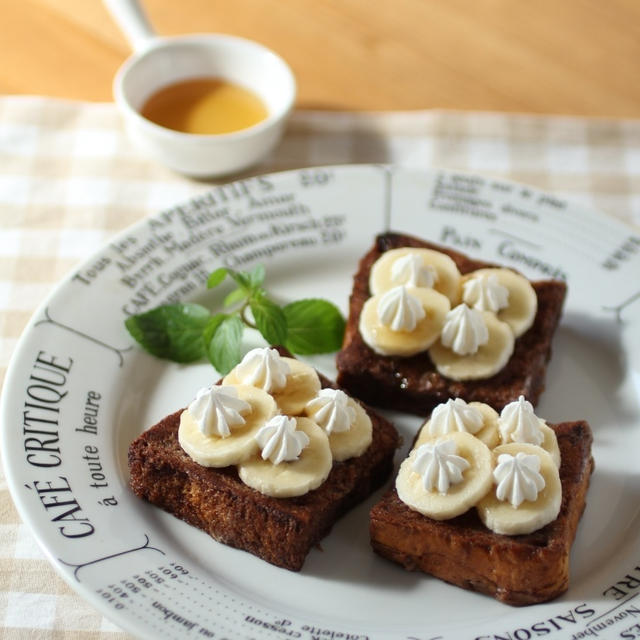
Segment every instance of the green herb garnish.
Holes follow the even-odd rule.
[[[337,351],[341,345],[345,327],[345,320],[335,305],[323,299],[303,299],[281,306],[271,299],[264,288],[265,270],[261,264],[247,273],[224,268],[215,269],[208,277],[207,288],[213,289],[230,277],[237,286],[223,300],[224,312],[212,313],[201,304],[189,303],[159,306],[147,312],[126,318],[125,325],[132,337],[146,350],[157,357],[183,363],[193,362],[206,357],[221,374],[227,374],[242,359],[241,344],[243,332],[246,327],[257,329],[269,345],[283,345],[293,353],[307,355]]]

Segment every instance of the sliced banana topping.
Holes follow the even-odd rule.
[[[539,446],[523,443],[512,443],[496,447],[493,452],[497,464],[494,474],[495,489],[489,492],[477,505],[478,515],[486,527],[499,534],[512,535],[527,534],[537,530],[556,519],[560,510],[562,499],[562,491],[558,468],[549,454]]]
[[[433,442],[428,442],[413,450],[401,464],[396,480],[396,488],[399,498],[412,509],[436,520],[446,520],[460,515],[476,504],[491,489],[492,483],[493,457],[488,447],[472,435],[464,432],[455,432],[442,437]],[[441,493],[440,489],[446,486],[446,493]],[[438,460],[432,451],[438,450]],[[458,458],[465,462],[458,462]]]
[[[498,428],[500,433],[501,443],[506,444],[511,442],[522,443],[528,443],[540,446],[548,452],[559,468],[560,462],[560,452],[555,433],[543,420],[535,415],[532,404],[526,400],[523,395],[517,400],[506,405],[502,410],[498,419]]]
[[[322,428],[306,417],[298,417],[293,419],[295,423],[295,431],[304,434],[309,441],[301,451],[298,458],[290,461],[282,461],[276,464],[260,455],[256,455],[238,465],[238,474],[242,481],[249,486],[266,495],[281,498],[300,496],[320,486],[328,476],[331,470],[333,462],[328,437]]]
[[[216,397],[232,398],[234,402],[239,401],[248,406],[248,410],[242,409],[241,422],[230,425],[230,433],[226,436],[220,435],[213,430],[205,434],[198,418],[191,413],[191,404],[181,415],[178,437],[181,447],[195,462],[208,467],[223,467],[239,463],[255,454],[258,450],[258,446],[253,437],[263,424],[277,413],[277,407],[274,399],[264,391],[255,387],[240,385],[234,388],[237,397],[232,397],[228,387],[214,387],[214,389],[224,389],[223,393],[215,393]]]
[[[260,358],[269,359],[269,375],[266,376],[267,367],[261,367],[266,375],[257,377],[252,374],[248,379],[257,379],[259,387],[261,381],[278,379],[277,387],[271,393],[282,413],[289,415],[300,415],[308,401],[312,399],[320,389],[321,385],[320,380],[314,368],[294,358],[283,357],[274,349],[269,349],[269,353],[265,358],[264,354],[259,354]],[[237,371],[242,366],[242,362],[223,379],[223,384],[237,384],[241,382],[243,370]],[[281,375],[285,371],[284,382],[281,386],[282,379]]]
[[[456,380],[467,380],[488,378],[499,372],[507,363],[513,352],[515,339],[509,325],[500,321],[492,312],[481,312],[467,308],[476,314],[480,314],[487,333],[487,341],[478,345],[476,352],[460,354],[448,347],[443,341],[444,337],[433,344],[429,350],[429,354],[437,370],[441,375]],[[458,331],[452,328],[450,332],[452,339],[449,343],[453,345],[455,341],[459,339],[461,351],[467,351],[470,344],[474,341],[479,342],[473,335],[476,331],[476,324],[474,319],[466,323],[466,329]],[[464,324],[469,312],[457,312]],[[459,332],[470,334],[465,337],[458,337]],[[480,329],[480,339],[485,334]]]
[[[385,251],[372,266],[370,273],[369,286],[372,295],[377,295],[394,287],[403,284],[419,287],[432,287],[447,297],[452,305],[458,303],[460,296],[460,274],[456,264],[447,254],[429,249],[405,247]],[[396,267],[396,261],[401,262]]]
[[[498,414],[491,406],[478,402],[466,403],[462,398],[455,398],[436,406],[432,412],[430,419],[426,421],[419,434],[414,447],[418,446],[431,439],[457,431],[471,433],[491,449],[500,443],[498,428]]]
[[[465,275],[462,280],[463,296],[464,301],[475,306],[475,302],[469,300],[478,300],[481,296],[478,292],[482,289],[487,287],[486,283],[490,280],[495,284],[490,286],[493,293],[483,297],[493,296],[500,290],[506,290],[507,305],[500,305],[498,309],[486,309],[496,312],[500,320],[510,325],[515,336],[518,337],[528,330],[534,322],[537,311],[537,296],[530,282],[523,276],[509,269],[503,268],[488,268],[477,270]],[[496,295],[502,300],[502,293]]]
[[[329,443],[334,460],[341,461],[361,455],[372,442],[372,423],[370,417],[361,405],[341,390],[335,389],[322,389],[315,398],[306,405],[305,414],[323,428],[329,437]]]
[[[373,296],[366,301],[360,315],[359,328],[364,342],[380,355],[391,355],[410,356],[425,350],[438,338],[450,306],[448,298],[433,289],[403,287],[404,293],[399,292],[392,294],[399,299],[392,298],[385,304],[380,304],[386,293]],[[384,318],[380,316],[381,306]],[[418,311],[418,306],[422,311]]]

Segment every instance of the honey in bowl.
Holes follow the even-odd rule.
[[[181,132],[201,135],[229,133],[253,126],[266,118],[268,114],[267,108],[259,96],[246,88],[223,79],[204,77],[184,80],[164,87],[153,94],[145,103],[140,112],[143,117],[161,126]]]

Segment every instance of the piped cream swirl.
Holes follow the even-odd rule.
[[[482,273],[476,275],[468,280],[463,285],[463,301],[470,307],[483,311],[490,311],[496,313],[501,309],[506,308],[509,303],[509,290],[499,282],[495,274],[486,274]]]
[[[283,389],[287,383],[287,375],[291,372],[288,364],[280,355],[276,349],[265,347],[267,348],[257,348],[250,350],[236,367],[234,371],[237,378],[240,383],[258,387],[270,393]]]
[[[439,405],[432,411],[429,427],[429,432],[431,436],[442,435],[457,431],[461,431],[475,434],[482,428],[484,421],[482,413],[476,408],[469,405],[461,398],[451,398],[446,402]]]
[[[467,355],[476,353],[481,345],[488,343],[489,338],[488,330],[481,313],[475,309],[470,308],[467,304],[461,303],[455,307],[447,314],[441,337],[441,343],[459,355]]]
[[[214,386],[199,390],[195,398],[188,406],[187,411],[196,423],[200,431],[205,435],[215,435],[223,438],[230,437],[233,427],[246,424],[242,414],[251,411],[251,404],[239,398],[236,389],[229,386]]]
[[[413,331],[417,325],[425,316],[425,311],[419,299],[411,294],[403,284],[388,291],[382,295],[379,301],[377,309],[381,323],[394,331]]]
[[[496,493],[498,500],[509,502],[516,508],[526,500],[533,502],[545,486],[545,481],[540,472],[540,458],[535,455],[518,452],[515,456],[508,454],[502,454],[498,456],[498,463],[493,473],[494,479],[497,484]]]
[[[343,390],[327,388],[319,391],[316,397],[307,403],[305,410],[306,414],[322,427],[329,436],[332,433],[340,433],[348,431],[356,419],[356,410],[349,403],[349,398]]]
[[[298,459],[302,451],[309,443],[309,438],[305,432],[296,429],[296,419],[282,415],[276,415],[263,425],[255,435],[255,439],[261,448],[261,456],[263,460],[269,460],[275,465],[285,462],[293,461]]]
[[[456,442],[452,440],[443,440],[435,442],[429,442],[422,445],[416,450],[413,466],[413,470],[421,476],[424,488],[428,491],[436,490],[441,494],[446,494],[452,484],[459,484],[463,478],[463,473],[470,465],[466,459],[458,455]]]
[[[541,427],[546,423],[535,415],[532,404],[521,395],[518,399],[506,405],[501,412],[498,421],[498,426],[502,441],[506,443],[511,442],[528,443],[539,445],[544,441],[544,435]]]

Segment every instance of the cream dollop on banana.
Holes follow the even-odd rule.
[[[480,402],[467,403],[461,398],[451,398],[445,402],[436,406],[432,412],[431,416],[423,425],[416,440],[415,447],[437,437],[458,431],[470,433],[479,439],[491,449],[500,443],[498,428],[498,413],[490,406]]]
[[[507,363],[513,352],[515,339],[509,325],[499,320],[494,313],[469,308],[466,304],[462,303],[449,314],[441,338],[430,347],[429,354],[437,370],[441,375],[456,380],[468,380],[488,378],[499,372]]]
[[[484,268],[465,274],[462,279],[463,300],[471,306],[480,309],[485,305],[498,308],[492,308],[482,309],[495,312],[500,320],[510,325],[515,337],[519,337],[533,325],[537,311],[537,295],[531,283],[523,276],[509,269],[503,268]]]
[[[486,526],[497,533],[508,535],[528,534],[543,527],[557,518],[562,503],[562,488],[557,465],[545,450],[535,445],[524,443],[512,443],[496,447],[493,452],[496,463],[494,483],[495,487],[476,506],[479,517]]]
[[[489,448],[471,434],[464,432],[454,432],[412,450],[409,455],[401,464],[396,480],[396,490],[400,499],[412,509],[436,520],[446,520],[465,513],[479,501],[490,490],[492,483],[493,459]]]
[[[398,258],[394,261],[391,267],[391,281],[399,285],[410,285],[416,287],[423,287],[430,288],[434,286],[438,279],[438,274],[435,268],[429,264],[425,264],[421,256],[414,253],[409,253]]]
[[[258,387],[269,393],[273,393],[283,389],[287,382],[287,377],[290,373],[290,368],[286,360],[282,358],[276,349],[270,348],[256,348],[249,351],[242,360],[233,370],[234,376],[238,383]]]
[[[463,285],[463,293],[462,300],[469,306],[482,311],[490,311],[495,313],[509,305],[509,290],[499,283],[498,279],[495,273],[490,274],[480,274],[465,281]]]
[[[497,422],[501,441],[504,445],[512,442],[539,445],[549,453],[557,466],[560,467],[560,452],[555,433],[544,421],[535,414],[532,404],[521,395],[517,400],[507,404],[502,410]]]
[[[238,474],[243,482],[254,489],[266,495],[282,498],[300,496],[320,486],[327,478],[331,470],[333,462],[328,436],[316,423],[306,417],[287,418],[279,415],[287,421],[292,420],[294,427],[284,427],[297,442],[292,447],[292,453],[305,441],[297,456],[290,459],[283,459],[275,463],[263,452],[246,460],[238,465]],[[273,436],[269,436],[266,442],[270,442]],[[289,445],[293,444],[289,438]],[[276,436],[276,442],[280,441]]]
[[[232,369],[223,380],[223,384],[250,384],[262,388],[271,393],[283,414],[294,416],[302,414],[306,403],[316,395],[321,386],[320,380],[314,368],[297,359],[281,356],[275,348],[258,348],[248,352],[239,365]]]
[[[307,403],[305,410],[305,414],[319,425],[327,433],[331,450],[334,460],[341,461],[361,455],[368,448],[372,441],[372,423],[370,417],[361,405],[341,390],[328,388],[320,390],[316,397]]]
[[[359,327],[362,338],[374,351],[383,355],[395,355],[408,356],[426,350],[438,337],[450,306],[448,298],[432,289],[405,286],[403,285],[374,296],[366,301],[360,314]]]
[[[457,304],[460,297],[460,273],[455,262],[445,253],[424,248],[406,247],[401,247],[384,252],[372,266],[369,279],[369,287],[372,295],[377,295],[394,287],[402,284],[422,288],[433,288],[448,298],[451,305]]]
[[[255,433],[254,437],[261,450],[261,456],[263,460],[269,460],[276,465],[282,462],[288,462],[299,459],[301,452],[309,443],[309,438],[305,432],[296,429],[296,419],[281,415],[277,415],[266,423]]]

